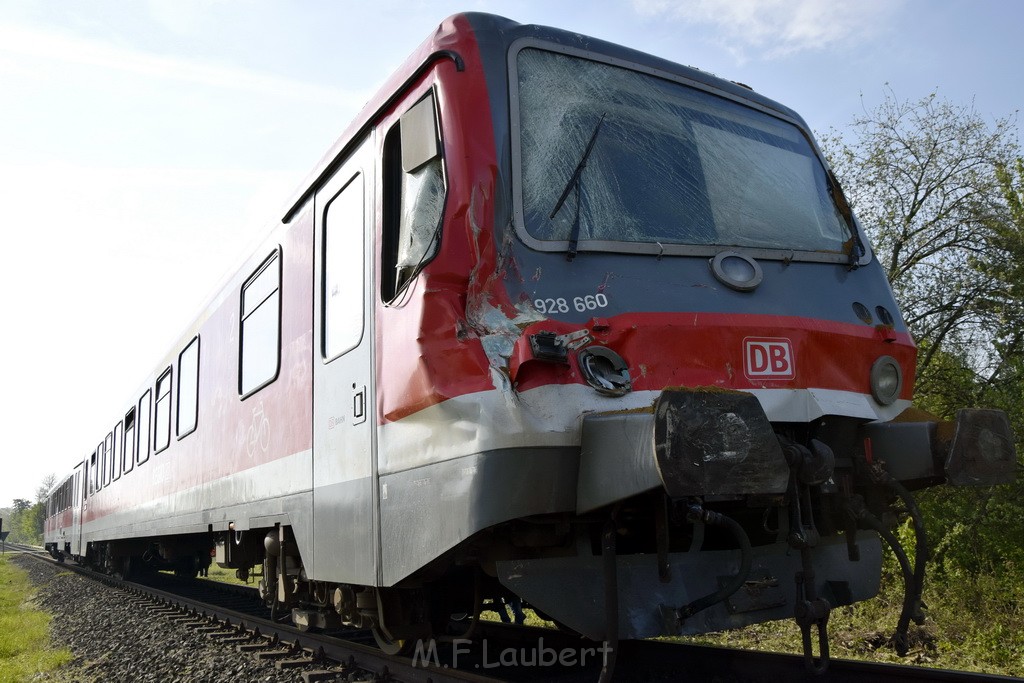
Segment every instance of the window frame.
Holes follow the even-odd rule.
[[[126,413],[122,422],[124,426],[122,434],[122,470],[125,475],[133,471],[137,454],[137,434],[136,421],[137,411],[134,404]]]
[[[113,436],[111,445],[112,453],[112,480],[116,481],[120,479],[123,468],[123,423],[119,420],[114,427],[112,434]]]
[[[421,273],[440,253],[448,201],[450,193],[450,180],[448,172],[439,97],[435,87],[431,87],[402,111],[384,134],[381,149],[381,246],[381,268],[379,294],[381,302],[386,306],[396,305],[403,300],[403,296],[413,285]],[[436,226],[433,253],[419,264],[415,273],[404,283],[399,283],[395,268],[398,260],[403,196],[401,179],[405,172],[403,166],[401,125],[403,117],[427,98],[432,98],[436,138],[444,192],[441,212]]]
[[[154,386],[153,416],[152,420],[153,454],[158,454],[169,448],[171,441],[172,422],[170,413],[173,403],[173,381],[174,377],[173,366],[168,366],[158,377]],[[166,438],[162,446],[158,442],[160,426],[159,422],[161,399],[160,388],[165,378],[167,383],[166,406],[168,413],[167,417]]]
[[[518,64],[519,54],[526,49],[536,49],[620,68],[694,89],[763,113],[794,126],[806,139],[815,158],[828,175],[828,167],[805,124],[783,112],[751,99],[740,96],[686,76],[590,50],[565,46],[539,38],[525,37],[513,41],[508,50],[506,67],[509,80],[509,95],[511,154],[511,192],[513,228],[518,239],[529,248],[539,252],[566,253],[570,245],[569,240],[543,240],[532,235],[525,224],[524,212],[521,109]],[[850,263],[850,254],[743,246],[668,244],[606,240],[579,239],[578,249],[619,255],[640,254],[663,256],[695,256],[712,257],[723,251],[733,250],[757,259],[772,260],[846,264]],[[848,230],[856,233],[862,252],[856,262],[858,266],[866,265],[874,258],[870,243],[858,222],[851,214]],[[858,249],[854,243],[850,249]]]
[[[321,251],[323,255],[321,267],[321,320],[320,347],[321,357],[324,363],[329,363],[359,346],[365,333],[366,320],[365,287],[367,269],[366,258],[366,183],[370,180],[361,168],[356,170],[341,189],[332,197],[323,210],[323,223],[321,239]],[[339,350],[332,349],[330,355],[327,347],[329,322],[329,312],[333,310],[329,305],[328,288],[328,270],[330,266],[327,249],[329,232],[328,221],[332,209],[345,192],[354,186],[358,189],[360,209],[359,236],[360,275],[358,291],[360,315],[358,321],[358,335],[338,346]]]
[[[239,291],[237,389],[240,399],[244,401],[277,380],[281,373],[283,324],[283,248],[278,244],[242,284]],[[276,264],[277,273],[277,312],[277,334],[275,354],[276,360],[274,373],[266,380],[247,391],[243,389],[244,351],[244,323],[273,296],[273,291],[269,294],[246,315],[244,306],[246,289],[250,286],[265,272]]]
[[[86,478],[86,499],[94,495],[99,490],[96,484],[97,460],[97,453],[95,449],[85,460]]]
[[[201,348],[200,336],[196,335],[183,349],[178,356],[177,390],[175,398],[175,433],[179,441],[196,431],[198,425],[199,409],[199,391]],[[192,396],[194,402],[193,406],[192,423],[186,431],[182,431],[181,417],[182,397],[181,384],[184,373],[182,367],[182,361],[186,353],[195,345],[195,370],[194,374],[195,384]]]
[[[105,444],[105,440],[101,439],[97,447],[98,480],[99,482],[98,491],[109,485],[109,471],[107,467],[107,457]]]
[[[153,405],[152,396],[153,390],[147,388],[140,398],[137,403],[135,437],[137,446],[135,455],[138,466],[141,466],[148,461],[153,452],[153,432],[152,428],[153,416]],[[142,422],[143,403],[145,406],[145,432],[143,435]]]
[[[113,436],[113,430],[109,431],[104,440],[104,468],[105,486],[111,485],[115,480],[113,475],[114,471]]]

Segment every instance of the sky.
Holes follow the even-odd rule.
[[[901,99],[919,99],[934,91],[957,104],[971,104],[988,121],[1011,116],[1023,105],[1024,2],[1011,0],[595,0],[590,2],[461,0],[347,2],[264,0],[0,0],[0,215],[4,261],[0,271],[0,359],[0,508],[17,498],[31,499],[46,474],[62,476],[100,441],[140,392],[139,387],[213,293],[280,216],[285,202],[380,84],[445,17],[463,10],[492,12],[518,21],[560,27],[625,45],[744,83],[800,112],[817,133],[843,128],[890,93]]]

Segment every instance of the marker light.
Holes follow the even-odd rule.
[[[730,251],[720,253],[710,261],[711,270],[718,280],[729,287],[738,291],[752,291],[760,285],[763,278],[763,273],[759,264],[753,259],[745,255]]]

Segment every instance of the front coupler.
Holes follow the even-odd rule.
[[[1014,481],[1017,469],[1015,444],[1008,417],[1004,411],[983,409],[961,409],[953,421],[942,421],[917,409],[910,409],[891,422],[866,424],[863,428],[865,457],[871,465],[877,462],[895,479],[914,489],[944,482],[956,486],[990,486]]]

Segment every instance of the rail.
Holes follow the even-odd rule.
[[[62,567],[126,592],[142,609],[180,621],[190,622],[210,636],[238,649],[278,660],[278,667],[323,664],[323,678],[372,676],[378,680],[417,683],[520,681],[597,681],[603,661],[600,645],[561,631],[482,622],[473,641],[453,636],[424,644],[413,658],[391,656],[368,644],[373,639],[367,632],[354,630],[325,634],[307,633],[268,618],[253,589],[205,581],[166,579],[163,586],[124,581],[68,563]],[[832,660],[826,676],[814,676],[806,671],[803,656],[681,644],[662,641],[622,641],[618,651],[614,681],[648,681],[653,680],[734,682],[801,681],[908,683],[1007,683],[1024,679],[998,675],[838,659]],[[9,544],[8,549],[40,560],[54,562],[46,553],[36,548]],[[306,681],[321,680],[314,671],[301,674]]]

